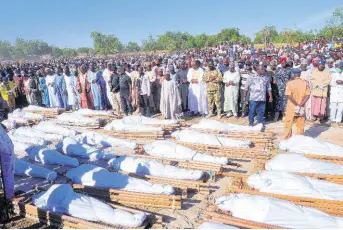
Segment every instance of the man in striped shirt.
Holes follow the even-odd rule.
[[[248,79],[252,74],[252,64],[250,61],[246,61],[245,66],[245,67],[240,73],[241,77],[240,86],[240,100],[239,98],[240,104],[241,116],[245,118],[248,114],[249,110],[249,102],[243,100],[244,96],[244,91],[246,83]],[[247,92],[248,94],[248,98],[249,96],[249,92]]]

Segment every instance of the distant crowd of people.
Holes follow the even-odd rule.
[[[176,119],[187,113],[192,116],[201,115],[209,117],[216,115],[220,118],[224,115],[229,117],[234,116],[249,117],[249,124],[253,126],[255,113],[259,124],[265,120],[276,121],[283,118],[290,128],[295,120],[300,128],[305,119],[322,121],[326,119],[330,122],[342,122],[343,110],[343,50],[341,38],[332,41],[320,40],[302,42],[296,46],[275,47],[271,44],[257,50],[253,45],[235,44],[223,44],[215,47],[151,55],[119,56],[113,59],[95,59],[91,58],[74,60],[62,59],[29,63],[1,64],[0,92],[2,99],[1,105],[2,111],[9,111],[29,105],[34,105],[71,110],[86,108],[98,110],[113,110],[117,113],[126,115],[136,113],[148,116],[161,112],[165,119]]]

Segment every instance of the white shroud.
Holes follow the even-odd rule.
[[[25,176],[41,178],[46,179],[49,181],[55,181],[57,177],[57,173],[55,172],[40,166],[32,164],[23,160],[17,159],[16,158],[15,165],[15,175],[20,176]]]
[[[8,134],[12,141],[16,142],[32,144],[33,145],[46,145],[47,143],[48,142],[44,139],[39,137],[34,137],[22,135],[16,133],[15,130],[12,130],[8,132]]]
[[[343,185],[333,183],[306,177],[304,177],[286,172],[268,171],[265,171],[249,176],[247,180],[247,184],[252,188],[256,189],[261,192],[276,194],[320,199],[333,200],[343,200]]]
[[[78,133],[77,131],[64,127],[60,125],[54,124],[53,122],[49,121],[42,121],[37,125],[33,127],[34,129],[42,131],[47,133],[51,133],[58,134],[64,136],[69,136],[73,137],[77,135]]]
[[[265,170],[272,171],[296,172],[301,173],[327,174],[338,175],[343,175],[343,165],[335,164],[325,161],[317,160],[306,157],[300,154],[279,154],[267,162],[265,166]]]
[[[245,148],[250,148],[251,142],[252,141],[246,140],[236,140],[210,134],[203,133],[190,130],[183,130],[181,131],[176,131],[172,133],[172,137],[182,142],[197,144],[213,145],[230,147]]]
[[[120,170],[131,173],[135,173],[141,175],[150,175],[154,176],[174,179],[195,180],[200,180],[204,175],[202,171],[196,170],[191,170],[183,169],[173,166],[166,165],[159,161],[133,157],[125,156],[120,156],[122,157],[112,159],[108,162],[109,166],[118,171]]]
[[[127,132],[158,132],[162,131],[162,128],[160,127],[153,127],[145,125],[137,124],[129,124],[126,123],[122,120],[113,120],[111,123],[107,124],[104,128],[104,130],[112,131]]]
[[[233,226],[219,223],[213,222],[206,222],[202,224],[196,229],[240,229],[237,227]]]
[[[252,127],[249,126],[226,123],[214,120],[203,119],[197,124],[195,124],[191,126],[191,128],[198,129],[205,129],[217,131],[237,131],[256,132],[261,132],[263,127],[262,123]]]
[[[219,157],[198,153],[197,151],[187,147],[183,146],[171,141],[163,140],[158,140],[148,144],[144,145],[143,147],[146,153],[152,156],[174,159],[189,160],[208,163],[223,164],[228,164],[229,160],[227,158],[223,157]]]
[[[98,110],[84,109],[80,109],[74,112],[75,113],[83,115],[96,115],[94,116],[99,115],[111,115],[113,114],[109,111]]]
[[[141,226],[146,217],[145,213],[132,214],[122,210],[115,209],[99,200],[83,194],[75,193],[70,184],[54,184],[46,191],[44,191],[32,197],[32,201],[35,206],[44,210],[62,214],[66,214],[74,217],[96,222],[102,222],[114,225],[120,225],[126,227],[136,227]]]
[[[15,130],[14,129],[15,133],[16,134],[31,137],[36,137],[41,138],[47,141],[60,141],[63,139],[63,135],[48,133],[46,133],[46,132],[31,128],[32,127],[20,127]]]
[[[58,122],[64,124],[68,125],[69,124],[76,124],[80,126],[83,125],[87,126],[88,125],[100,125],[100,119],[98,118],[87,117],[80,114],[73,112],[75,113],[64,113],[56,117]]]
[[[298,206],[291,202],[275,198],[260,196],[254,196],[246,194],[230,194],[232,195],[217,198],[216,203],[221,210],[231,212],[233,217],[241,218],[247,220],[288,228],[311,229],[327,229],[336,228],[340,229],[343,228],[343,218],[330,215],[316,209],[307,207]]]
[[[154,118],[145,117],[145,116],[136,115],[132,115],[124,118],[121,120],[126,124],[134,124],[139,125],[137,124],[144,125],[171,125],[176,124],[179,122],[176,120],[170,120],[168,119],[162,120]]]
[[[131,142],[112,137],[107,135],[94,132],[88,132],[79,135],[75,138],[78,142],[91,145],[100,145],[104,147],[123,147],[127,148],[134,149],[138,146],[135,142]]]
[[[129,176],[114,172],[109,172],[107,169],[91,165],[84,164],[68,171],[66,176],[71,179],[73,183],[102,188],[110,188],[123,190],[128,191],[148,193],[155,194],[165,194],[170,195],[174,193],[174,188],[169,185],[155,184],[150,183],[150,182],[135,178]]]
[[[295,135],[290,138],[291,139],[281,141],[279,145],[279,146],[281,150],[303,154],[311,154],[325,156],[336,156],[343,157],[343,147],[341,146],[335,145],[327,142],[321,141],[311,137],[299,135]]]

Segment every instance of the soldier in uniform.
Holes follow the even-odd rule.
[[[220,70],[216,69],[214,65],[213,61],[209,61],[208,64],[209,69],[205,71],[203,78],[203,81],[207,83],[207,93],[208,107],[209,109],[207,118],[213,116],[213,112],[214,106],[215,104],[217,111],[219,120],[221,117],[221,106],[220,95],[221,97],[220,90],[220,85],[223,80],[222,74],[221,74]]]

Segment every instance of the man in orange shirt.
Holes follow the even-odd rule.
[[[292,126],[295,121],[297,130],[297,135],[304,135],[305,117],[305,109],[304,107],[306,102],[309,98],[310,94],[310,90],[308,86],[306,81],[302,80],[300,77],[301,73],[300,69],[297,68],[292,71],[293,73],[292,80],[287,83],[286,91],[287,101],[287,105],[285,115],[285,120],[284,139],[289,139],[292,135]]]

